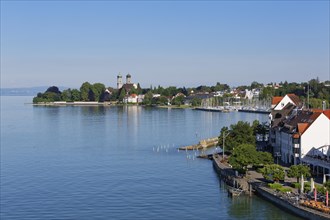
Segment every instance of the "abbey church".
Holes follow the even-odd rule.
[[[117,77],[117,89],[120,90],[123,88],[124,88],[127,94],[129,93],[132,88],[137,89],[137,84],[132,83],[131,80],[131,75],[129,74],[126,75],[126,82],[124,85],[123,82],[122,75],[119,73]]]

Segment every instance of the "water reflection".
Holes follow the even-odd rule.
[[[83,107],[79,107],[81,111],[82,114],[84,115],[101,116],[105,115],[106,114],[106,110],[110,107],[100,106],[81,106]]]

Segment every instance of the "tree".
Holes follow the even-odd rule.
[[[188,96],[188,92],[186,88],[184,87],[181,89],[179,89],[181,93],[182,93],[186,96]]]
[[[117,99],[119,96],[119,89],[118,91],[117,89],[113,91],[111,96],[110,97],[110,101],[117,101]]]
[[[153,95],[151,91],[148,91],[145,95],[145,96],[143,100],[142,104],[147,105],[151,105],[152,103],[152,101]]]
[[[234,149],[231,156],[229,158],[229,162],[233,167],[235,169],[246,172],[248,164],[252,166],[256,164],[258,160],[257,156],[257,152],[254,145],[248,144],[242,144],[238,146],[234,148]]]
[[[91,88],[92,91],[94,95],[94,101],[99,101],[101,100],[101,96],[105,90],[105,85],[101,83],[96,83],[92,85]]]
[[[177,88],[175,86],[171,86],[167,88],[169,95],[170,96],[174,96],[179,92]]]
[[[171,104],[173,105],[177,105],[179,106],[183,104],[184,104],[184,96],[181,95],[176,97],[172,100]]]
[[[191,105],[195,107],[196,106],[201,106],[201,104],[202,100],[200,98],[194,97],[191,102]]]
[[[91,89],[92,85],[88,82],[84,82],[81,86],[80,89],[81,100],[84,101],[89,101],[89,100],[90,96],[89,98],[90,93],[89,92]]]
[[[261,100],[264,99],[271,99],[275,94],[275,89],[272,87],[263,87],[261,91],[259,97]]]
[[[325,186],[326,190],[330,191],[330,180],[328,180],[328,182],[327,180],[325,184],[324,182],[324,188]]]
[[[284,180],[285,176],[284,168],[282,166],[275,164],[270,164],[272,165],[267,165],[262,168],[261,171],[262,174],[265,179],[268,180],[277,182],[283,180]]]
[[[63,92],[61,94],[61,99],[64,101],[71,101],[72,98],[71,89],[66,89],[68,90],[63,90]]]
[[[62,100],[61,93],[58,88],[59,87],[53,86],[51,87],[50,87],[43,93],[39,93],[36,95],[38,96],[33,98],[33,103],[45,102],[49,102],[60,101]]]
[[[96,101],[96,97],[94,92],[91,88],[88,92],[88,101]]]
[[[259,152],[257,151],[255,146],[250,144],[241,144],[233,149],[232,154],[229,158],[229,162],[233,167],[234,168],[245,172],[247,169],[248,165],[255,166],[263,166],[267,165],[272,164],[274,160],[271,154],[267,152]]]
[[[159,105],[167,105],[168,103],[168,99],[164,96],[160,96],[157,100],[156,104]]]
[[[80,91],[77,89],[72,89],[71,92],[71,101],[80,101],[81,100]]]
[[[274,159],[271,153],[267,152],[257,152],[257,164],[255,165],[265,165],[272,164],[274,163]]]
[[[254,89],[263,87],[263,84],[259,83],[255,81],[252,82],[250,87],[252,88],[250,89]]]
[[[121,89],[118,99],[119,102],[123,102],[123,98],[124,99],[126,95],[126,91],[125,88],[121,88]]]
[[[232,124],[230,127],[230,131],[231,130],[229,134],[225,139],[225,146],[226,151],[230,151],[234,148],[232,147],[238,146],[242,144],[250,144],[255,146],[256,142],[254,134],[253,127],[247,122],[240,121],[236,124]],[[228,128],[223,128],[219,136],[218,142],[218,146],[221,146],[223,142],[224,133],[225,131],[227,135]]]
[[[138,90],[133,87],[132,87],[130,91],[129,92],[130,96],[132,94],[137,94],[138,92]]]
[[[253,135],[255,136],[257,134],[258,128],[260,125],[259,121],[258,120],[254,120],[252,123]]]
[[[289,178],[290,177],[295,177],[297,178],[297,182],[299,182],[299,178],[300,178],[302,174],[305,177],[309,177],[311,176],[310,169],[309,167],[305,165],[300,164],[298,165],[294,165],[290,166],[290,167],[287,174]]]
[[[50,92],[58,94],[62,94],[61,93],[58,87],[54,86],[52,86],[48,88],[45,93]]]
[[[137,94],[139,94],[137,95],[142,94],[142,90],[140,84],[138,82],[137,87]]]

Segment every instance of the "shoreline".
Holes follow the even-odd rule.
[[[141,105],[136,103],[136,104],[119,103],[113,102],[95,102],[83,101],[69,102],[59,101],[58,102],[54,102],[34,103],[24,103],[26,104],[30,104],[34,106],[134,106],[151,107],[167,109],[194,109],[193,107],[184,105],[179,106],[173,105],[169,106],[153,105]]]
[[[325,220],[330,219],[330,214],[325,213],[320,211],[302,206],[303,202],[302,200],[296,200],[295,201],[296,197],[292,198],[292,195],[289,199],[288,195],[282,194],[277,192],[269,188],[265,187],[265,183],[253,176],[249,177],[238,177],[236,171],[222,162],[222,157],[218,155],[212,155],[213,162],[213,166],[220,177],[227,185],[232,186],[236,188],[240,188],[247,194],[252,195],[252,191],[258,196],[269,201],[275,205],[287,211],[305,219],[318,220]]]
[[[109,102],[103,102],[105,103],[97,102],[84,102],[78,101],[80,102],[57,102],[39,103],[30,103],[34,106],[107,106],[114,105]],[[29,104],[28,102],[27,104]]]

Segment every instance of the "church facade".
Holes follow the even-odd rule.
[[[129,74],[126,75],[126,82],[124,85],[123,82],[122,75],[119,73],[117,76],[117,89],[120,90],[124,88],[127,94],[129,93],[132,88],[137,89],[137,84],[132,83],[131,79],[131,75]]]

